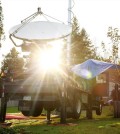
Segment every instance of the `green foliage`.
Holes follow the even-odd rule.
[[[1,41],[3,34],[4,36],[3,23],[3,15],[2,11],[1,0],[0,3],[0,39]]]
[[[118,28],[109,27],[108,30],[107,35],[110,39],[112,42],[112,52],[113,62],[117,57],[118,59],[118,47],[120,43],[120,37]]]
[[[18,107],[7,107],[7,113],[19,113],[21,111],[18,111]]]
[[[71,43],[71,63],[73,64],[77,64],[82,62],[90,58],[95,58],[97,57],[95,51],[95,49],[91,42],[91,41],[88,36],[86,30],[83,28],[80,30],[77,19],[76,18],[75,16],[74,18],[72,28]]]
[[[6,70],[17,74],[18,73],[22,73],[23,72],[23,68],[24,62],[23,58],[19,57],[19,55],[18,51],[14,48],[12,48],[8,54],[7,54],[2,62],[2,71]]]
[[[26,130],[27,129],[21,128],[11,128],[7,127],[9,128],[5,127],[0,127],[0,134],[33,134],[31,132]]]
[[[17,134],[17,131],[15,129],[11,128],[6,128],[0,127],[0,134]]]

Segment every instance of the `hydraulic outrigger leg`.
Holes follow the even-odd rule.
[[[0,116],[0,123],[3,123],[5,120],[6,115],[7,103],[7,99],[4,97],[1,98],[1,103]]]
[[[7,102],[7,98],[5,94],[5,93],[4,89],[5,91],[4,86],[4,81],[2,81],[4,80],[0,81],[1,86],[0,86],[2,90],[1,96],[1,100],[0,104],[1,102],[0,109],[0,123],[4,123],[5,121],[6,116]]]
[[[60,122],[62,124],[66,124],[66,102],[65,91],[62,92],[61,105],[61,109]]]
[[[50,110],[47,110],[47,124],[50,124],[51,122],[50,116],[51,112]]]

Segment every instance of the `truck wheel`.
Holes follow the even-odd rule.
[[[36,117],[41,115],[43,109],[42,105],[41,107],[39,106],[40,107],[35,107],[35,108],[32,114],[33,117]]]
[[[102,113],[102,104],[100,103],[98,108],[96,109],[96,113],[97,115],[101,115]]]
[[[34,107],[36,108],[32,111],[21,111],[24,116],[31,116],[36,117],[40,115],[42,113],[43,107]]]
[[[33,103],[31,107],[30,105],[30,110],[28,111],[21,110],[23,111],[21,111],[24,116],[32,116],[36,117],[40,115],[42,112],[43,108],[42,104],[41,104],[38,102],[37,101],[34,105]]]
[[[30,112],[28,111],[21,111],[24,116],[30,116]]]
[[[80,99],[80,97],[76,97],[75,102],[74,100],[73,113],[73,119],[79,119],[81,113],[82,103]]]

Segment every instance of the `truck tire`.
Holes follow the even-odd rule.
[[[102,105],[101,102],[96,110],[96,115],[101,115],[102,113]]]
[[[79,119],[81,113],[82,103],[79,95],[77,98],[76,96],[74,100],[73,111],[73,117],[71,118],[75,119]]]
[[[28,111],[21,111],[21,113],[25,116],[30,116],[30,112]]]
[[[36,117],[40,115],[42,113],[43,107],[34,107],[36,108],[32,111],[21,111],[24,116],[31,116]]]
[[[33,102],[32,105],[31,107],[30,105],[30,110],[28,111],[21,111],[24,116],[31,116],[35,117],[39,116],[42,112],[43,109],[43,105],[41,103],[37,102]]]
[[[42,106],[38,107],[35,107],[35,108],[32,114],[33,117],[36,117],[41,115],[43,108]]]

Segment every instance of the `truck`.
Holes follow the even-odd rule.
[[[50,122],[50,113],[54,110],[58,112],[60,116],[60,123],[66,123],[66,118],[79,119],[81,112],[83,109],[87,111],[87,117],[92,119],[92,110],[96,110],[96,114],[100,115],[102,111],[102,100],[101,96],[93,95],[92,90],[94,86],[95,80],[86,80],[78,76],[71,70],[71,66],[63,62],[61,64],[57,58],[58,51],[56,50],[53,51],[52,47],[49,45],[50,41],[61,39],[67,37],[71,31],[69,27],[65,25],[56,22],[44,21],[37,21],[31,22],[35,17],[39,15],[43,15],[43,17],[50,17],[42,12],[40,8],[38,8],[38,12],[31,15],[22,21],[20,25],[14,26],[10,31],[10,38],[14,45],[21,48],[22,52],[29,52],[30,56],[28,59],[28,64],[24,67],[24,71],[21,75],[20,73],[18,78],[15,74],[16,73],[12,73],[12,75],[7,75],[3,77],[1,75],[0,84],[0,96],[1,100],[0,115],[0,122],[4,122],[6,114],[7,102],[10,100],[18,100],[18,110],[25,116],[31,116],[35,117],[40,116],[44,108],[47,112],[47,121]],[[21,40],[24,42],[20,45],[16,45],[14,38]],[[56,52],[54,56],[54,52]],[[53,63],[57,63],[57,65]]]
[[[93,89],[95,85],[96,81],[95,79],[90,80],[86,80],[78,76],[73,72],[71,71],[71,67],[66,65],[59,65],[59,68],[43,68],[41,63],[38,67],[38,63],[36,62],[32,59],[34,62],[20,75],[18,77],[14,76],[13,71],[12,74],[13,78],[11,79],[10,75],[2,77],[1,78],[0,99],[1,97],[0,118],[0,122],[4,122],[5,120],[6,113],[7,103],[9,100],[17,100],[18,102],[18,110],[25,116],[31,116],[35,117],[40,116],[43,110],[43,109],[47,111],[47,121],[50,122],[50,115],[51,111],[55,110],[60,116],[60,121],[61,123],[65,123],[67,118],[79,119],[82,110],[86,110],[87,112],[87,116],[88,118],[92,118],[92,110],[96,110],[96,115],[101,115],[102,111],[102,97],[98,95],[94,95],[93,93]]]

